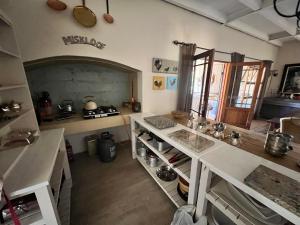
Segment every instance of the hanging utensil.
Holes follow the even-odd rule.
[[[82,5],[76,6],[74,7],[73,11],[73,15],[77,22],[86,27],[93,27],[97,23],[97,19],[95,14],[88,8],[85,5],[85,0],[82,0]]]
[[[108,23],[111,24],[114,22],[114,18],[109,14],[109,0],[106,0],[107,13],[103,15],[104,20]]]
[[[48,6],[53,9],[58,11],[62,11],[66,9],[67,7],[67,6],[64,2],[57,0],[48,0],[47,3]]]

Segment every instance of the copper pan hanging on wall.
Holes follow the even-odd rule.
[[[57,0],[47,0],[47,5],[51,8],[55,10],[60,11],[64,10],[68,7],[67,6],[64,2]]]
[[[95,14],[88,8],[85,5],[85,0],[82,0],[82,5],[76,6],[74,7],[73,11],[73,15],[77,22],[86,27],[93,27],[97,23],[97,19]]]

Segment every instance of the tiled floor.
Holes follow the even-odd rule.
[[[119,145],[117,159],[111,163],[101,163],[96,157],[90,157],[83,153],[76,156],[75,160],[71,165],[73,180],[71,211],[71,225],[169,225],[171,221],[176,208],[173,204],[153,180],[136,160],[132,160],[130,152],[130,143]]]

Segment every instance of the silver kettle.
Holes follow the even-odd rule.
[[[293,141],[293,136],[288,134],[277,132],[268,132],[265,143],[265,145],[264,147],[266,152],[274,156],[283,156],[293,149],[293,148],[291,145],[292,139]]]

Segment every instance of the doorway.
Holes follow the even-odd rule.
[[[223,91],[219,109],[219,120],[226,123],[243,128],[250,129],[252,119],[253,119],[256,103],[257,97],[261,87],[263,76],[264,67],[262,62],[243,62],[241,63],[229,63],[227,71],[224,77],[222,87]]]
[[[251,62],[233,63],[214,60],[210,61],[198,55],[194,59],[194,72],[192,90],[193,95],[191,112],[205,117],[208,119],[226,123],[243,128],[249,129],[252,121],[256,105],[256,100],[261,88],[264,75],[264,66],[262,62]],[[207,104],[206,107],[204,99],[206,90],[208,92],[207,97]],[[207,77],[209,77],[209,86],[208,90],[205,85],[207,82]],[[209,51],[204,53],[208,54]]]

